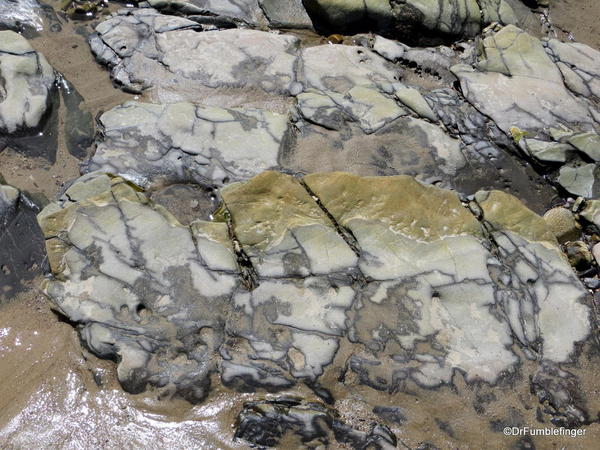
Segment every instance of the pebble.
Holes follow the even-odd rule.
[[[565,250],[570,264],[578,270],[583,271],[588,269],[592,263],[594,258],[588,248],[587,244],[581,241],[576,241],[574,242],[568,242],[565,246]],[[600,251],[599,247],[596,251]]]

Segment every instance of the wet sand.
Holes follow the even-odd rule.
[[[600,48],[600,2],[597,0],[553,0],[551,3],[550,14],[554,24],[567,32],[571,32],[576,41],[589,45],[596,48]]]

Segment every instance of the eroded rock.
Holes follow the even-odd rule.
[[[583,90],[581,80],[576,84],[577,75],[565,76],[566,67],[560,58],[581,64],[587,85],[593,85],[600,67],[596,67],[598,59],[591,60],[598,52],[588,47],[573,43],[561,43],[555,40],[539,40],[514,26],[510,25],[483,38],[478,59],[474,66],[456,65],[452,69],[460,81],[462,90],[467,100],[478,109],[493,119],[500,129],[513,138],[529,156],[544,163],[561,163],[565,164],[555,176],[556,181],[570,193],[590,198],[597,194],[596,169],[599,117],[597,108],[593,102],[594,95],[591,89]]]
[[[335,442],[349,445],[354,448],[391,449],[396,448],[397,440],[393,433],[385,425],[373,424],[369,432],[356,430],[342,422],[334,410],[317,403],[307,403],[294,399],[284,399],[274,401],[248,402],[238,417],[238,422],[235,437],[257,445],[272,447],[280,445],[285,438],[286,445],[302,445],[311,447],[317,445],[331,446]]]
[[[12,31],[0,31],[0,77],[2,81],[0,85],[0,132],[7,133],[12,133],[38,127],[49,105],[55,80],[54,71],[42,54],[35,51],[24,37]]]
[[[454,193],[419,183],[410,177],[359,177],[345,173],[313,174],[300,179],[269,171],[246,182],[234,183],[221,190],[223,205],[214,222],[198,220],[185,227],[136,187],[119,178],[96,172],[75,183],[63,198],[40,214],[53,274],[43,289],[69,319],[80,324],[82,340],[98,355],[119,358],[118,375],[125,388],[136,393],[148,384],[195,401],[202,400],[209,390],[212,373],[227,387],[245,392],[286,390],[304,381],[319,395],[326,396],[332,379],[339,379],[349,391],[365,385],[377,391],[392,392],[451,384],[454,374],[461,372],[466,381],[493,385],[508,376],[519,376],[521,354],[512,350],[515,345],[532,361],[543,360],[556,365],[576,359],[575,346],[586,340],[591,330],[587,294],[558,247],[554,235],[542,219],[508,194],[494,192],[475,195],[480,213],[472,214]]]
[[[104,129],[103,138],[88,165],[89,170],[102,170],[119,175],[142,186],[147,186],[153,183],[193,182],[212,186],[249,178],[261,172],[279,166],[279,154],[286,148],[289,130],[288,118],[283,115],[255,109],[227,109],[183,103],[160,105],[132,102],[128,102],[105,113],[99,119]]]
[[[315,22],[326,29],[337,32],[370,31],[401,39],[424,44],[437,43],[460,37],[471,37],[477,34],[486,26],[494,22],[505,24],[517,24],[517,18],[509,3],[503,0],[454,0],[432,1],[404,0],[374,0],[362,1],[310,0],[305,2],[307,10]]]

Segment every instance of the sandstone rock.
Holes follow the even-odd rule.
[[[263,24],[265,20],[260,7],[258,0],[156,0],[148,0],[149,5],[154,8],[168,12],[177,12],[189,15],[198,15],[202,16],[209,15],[218,16],[251,25],[259,25]]]
[[[117,177],[94,173],[69,188],[77,199],[64,198],[40,216],[54,276],[43,289],[69,319],[81,324],[81,337],[98,356],[119,358],[118,375],[126,390],[138,392],[148,384],[197,402],[209,392],[213,372],[232,390],[277,392],[305,381],[317,395],[327,396],[333,379],[338,389],[372,389],[371,394],[451,384],[456,369],[460,369],[466,380],[493,385],[514,369],[522,357],[510,349],[517,344],[529,359],[560,363],[572,360],[576,343],[586,340],[590,329],[586,292],[563,257],[544,221],[507,194],[491,193],[481,196],[482,224],[451,191],[423,185],[409,177],[361,177],[340,173],[312,175],[299,179],[269,171],[245,182],[232,184],[220,191],[224,202],[214,222],[196,221],[186,227],[134,186]],[[249,410],[241,419],[262,425],[278,407],[268,404]],[[255,436],[279,437],[259,425],[237,430],[252,442]],[[340,379],[340,351],[349,374]],[[419,344],[429,339],[432,346]]]
[[[556,207],[545,213],[543,217],[549,227],[554,233],[561,244],[563,242],[577,240],[581,234],[576,221],[572,213],[568,209],[561,207]]]
[[[594,63],[589,60],[594,51],[552,41],[541,41],[510,24],[498,32],[490,34],[482,40],[478,62],[474,66],[456,65],[451,68],[460,81],[462,90],[468,101],[485,114],[492,118],[499,128],[512,137],[529,156],[545,163],[567,163],[554,176],[558,184],[571,193],[589,198],[595,196],[595,165],[585,162],[598,159],[598,137],[594,130],[598,123],[598,109],[591,101],[593,94],[573,88],[559,63],[560,54],[566,60],[582,60],[582,67],[590,66],[589,79],[594,79]],[[549,136],[555,141],[548,141]]]
[[[592,198],[597,197],[600,193],[600,184],[597,182],[598,178],[598,166],[595,164],[584,164],[582,165],[566,165],[561,167],[559,176],[557,180],[560,185],[567,191],[572,194],[588,198]]]
[[[571,265],[581,271],[588,269],[592,263],[593,259],[592,253],[590,252],[586,243],[582,241],[575,241],[573,242],[568,242],[565,246],[567,256]]]
[[[48,107],[55,79],[54,71],[42,54],[35,52],[25,38],[12,31],[0,31],[0,75],[3,81],[0,92],[0,132],[9,133],[38,127]]]
[[[304,7],[302,0],[259,0],[260,5],[271,26],[275,27],[290,28],[312,28],[313,24]]]
[[[561,123],[577,122],[590,125],[594,123],[587,104],[572,95],[564,85],[560,71],[546,53],[540,41],[514,26],[510,25],[484,39],[479,60],[475,67],[469,67],[462,65],[454,66],[452,70],[460,80],[462,89],[469,101],[495,121],[501,129],[508,133],[510,128],[516,125],[522,130],[532,132]]]
[[[573,153],[574,149],[571,145],[562,143],[542,141],[541,140],[524,138],[520,143],[521,148],[523,148],[529,156],[538,161],[554,163],[565,163],[569,155]]]

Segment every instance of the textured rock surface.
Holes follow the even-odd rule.
[[[43,26],[42,18],[40,17],[41,7],[37,0],[5,0],[0,5],[0,26],[14,29],[18,29],[25,25],[38,30],[42,28]]]
[[[96,27],[97,34],[91,36],[90,45],[99,60],[111,66],[113,78],[127,89],[136,92],[158,85],[165,91],[192,91],[204,88],[217,88],[252,89],[279,94],[287,94],[297,89],[295,82],[296,48],[299,41],[294,37],[241,29],[201,32],[200,25],[187,19],[159,14],[154,9],[142,9],[131,11],[123,11]]]
[[[556,178],[561,186],[571,193],[589,198],[597,195],[596,166],[599,138],[597,134],[599,122],[598,110],[594,102],[595,96],[592,89],[583,86],[594,86],[600,72],[599,59],[600,53],[586,46],[574,43],[562,43],[554,39],[542,41],[513,26],[509,26],[483,39],[478,60],[474,66],[458,65],[451,69],[459,77],[466,99],[492,119],[505,133],[510,134],[528,155],[542,163],[565,163]],[[578,74],[568,67],[581,67]]]
[[[240,438],[257,445],[273,447],[280,445],[284,442],[288,445],[303,446],[310,446],[319,445],[329,446],[335,443],[346,444],[354,448],[390,449],[397,448],[397,439],[389,429],[384,425],[373,424],[369,432],[363,432],[356,430],[340,421],[335,411],[316,403],[304,404],[296,399],[280,399],[282,400],[247,403],[238,418],[239,423],[236,433],[236,438]]]
[[[457,370],[469,381],[495,384],[506,377],[517,376],[524,358],[556,365],[576,359],[576,345],[589,337],[590,323],[586,292],[561,253],[552,232],[541,219],[512,196],[497,191],[478,193],[467,209],[452,192],[420,184],[410,177],[359,177],[342,173],[308,175],[302,179],[267,171],[249,181],[230,185],[221,190],[223,204],[214,222],[196,221],[186,227],[128,182],[99,173],[88,174],[69,188],[60,202],[50,205],[39,215],[54,277],[45,284],[46,293],[69,319],[81,324],[81,337],[96,355],[119,358],[118,377],[126,389],[137,393],[149,384],[196,402],[206,397],[214,373],[226,387],[243,391],[280,391],[305,381],[324,399],[335,387],[329,380],[343,369],[346,390],[366,386],[381,394],[451,384]],[[585,415],[585,406],[570,405]]]
[[[300,48],[299,41],[293,37],[250,30],[199,31],[187,19],[162,15],[150,8],[119,13],[96,28],[98,33],[90,42],[99,60],[113,65],[112,76],[129,89],[147,88],[151,98],[167,102],[183,100],[221,107],[258,108],[289,116],[289,127],[284,139],[279,131],[263,151],[252,147],[243,152],[235,152],[237,161],[222,162],[221,156],[209,157],[205,146],[201,160],[192,163],[189,150],[176,148],[164,154],[169,142],[162,142],[156,151],[157,130],[138,121],[135,108],[119,107],[105,114],[103,120],[117,116],[128,123],[128,127],[109,126],[107,135],[99,138],[99,151],[90,165],[91,169],[103,168],[145,185],[154,174],[177,179],[187,178],[218,185],[223,181],[241,180],[268,168],[304,173],[327,170],[344,170],[360,175],[413,175],[425,181],[473,194],[480,187],[510,189],[536,208],[544,209],[542,198],[552,197],[552,188],[515,157],[520,151],[493,121],[481,113],[450,88],[454,75],[449,71],[452,65],[469,59],[469,51],[460,54],[446,47],[438,50],[414,49],[380,37],[355,39],[360,45],[319,45]],[[441,78],[440,89],[422,86],[424,80],[413,78],[408,62]],[[145,144],[138,147],[128,134],[137,135]],[[209,130],[197,129],[192,134],[205,138]],[[245,126],[239,115],[229,127]],[[124,49],[113,62],[112,55],[119,48]],[[194,141],[194,154],[204,144]],[[238,166],[228,175],[225,165]],[[262,117],[272,117],[268,112],[255,112]],[[269,61],[257,66],[264,56]]]
[[[73,339],[78,374],[88,379],[85,396],[69,395],[82,389],[62,370],[40,375],[48,365],[63,366],[62,348],[35,324],[47,345],[34,352],[2,312],[1,349],[24,348],[23,361],[44,357],[47,365],[27,366],[15,355],[0,365],[6,392],[18,384],[20,399],[36,391],[26,408],[0,401],[0,442],[30,448],[32,441],[108,446],[193,447],[504,448],[591,447],[599,426],[597,310],[599,296],[598,189],[600,72],[598,51],[575,42],[545,8],[532,13],[521,0],[369,0],[365,1],[285,0],[150,0],[131,7],[110,2],[98,21],[84,22],[47,16],[43,31],[22,28],[34,46],[82,92],[66,98],[73,87],[57,76],[64,101],[45,121],[58,149],[54,166],[35,160],[37,153],[15,154],[14,142],[46,133],[46,128],[0,135],[0,163],[11,184],[58,198],[39,215],[24,191],[0,185],[0,301],[39,312],[40,301],[32,301],[46,261],[44,290],[66,331],[74,325],[84,345]],[[505,437],[504,426],[580,427],[588,436]],[[98,62],[109,67],[114,86],[82,45],[87,37]],[[77,128],[97,117],[95,146],[86,150],[93,127]],[[77,154],[69,143],[78,136],[82,143]],[[333,35],[362,30],[385,34]],[[37,378],[52,379],[40,392]],[[128,393],[117,390],[116,377]],[[177,417],[163,417],[170,407]]]
[[[198,106],[188,103],[178,103],[167,105],[159,105],[130,102],[115,108],[100,116],[104,137],[89,164],[89,170],[102,170],[120,175],[142,186],[147,186],[151,183],[170,182],[193,182],[211,185],[220,185],[229,181],[246,179],[264,170],[277,167],[280,150],[286,145],[289,124],[286,116],[261,110],[241,109],[227,109]]]
[[[517,23],[517,17],[509,4],[503,0],[448,0],[434,1],[412,0],[370,0],[366,1],[308,0],[305,5],[315,21],[331,31],[372,31],[415,42],[428,43],[443,41],[448,38],[475,36],[483,28],[491,23],[512,24]]]
[[[2,82],[0,89],[0,132],[13,133],[17,131],[38,127],[42,118],[48,107],[51,93],[55,79],[54,71],[43,55],[35,51],[25,38],[12,31],[0,31],[0,75]]]

